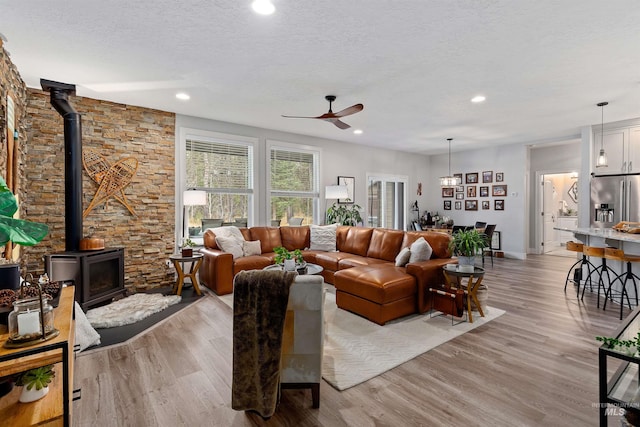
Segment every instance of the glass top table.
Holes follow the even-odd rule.
[[[306,272],[302,273],[299,271],[299,274],[304,274],[313,275],[321,273],[323,271],[323,267],[319,265],[310,263],[306,263]],[[283,268],[284,267],[278,264],[272,264],[262,269],[265,270],[282,270]]]

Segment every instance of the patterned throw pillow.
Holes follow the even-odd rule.
[[[410,256],[409,263],[428,260],[430,259],[433,251],[431,247],[428,243],[423,237],[419,237],[410,247]]]
[[[335,224],[322,226],[314,225],[310,225],[310,250],[325,251],[329,252],[332,251],[336,251],[336,235],[337,225]]]

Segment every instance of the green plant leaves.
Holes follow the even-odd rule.
[[[15,197],[8,188],[4,179],[0,176],[0,247],[10,241],[17,244],[28,246],[32,246],[40,242],[48,234],[48,226],[45,224],[14,218],[13,217],[18,208]]]
[[[47,365],[23,372],[16,377],[16,385],[21,386],[26,386],[27,390],[32,390],[35,386],[37,391],[45,387],[47,387],[55,376],[55,372],[53,369],[53,365]]]
[[[327,209],[326,224],[339,223],[343,225],[357,226],[358,224],[363,222],[360,212],[362,208],[356,204],[349,205],[339,204],[335,202]]]

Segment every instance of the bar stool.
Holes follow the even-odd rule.
[[[594,247],[583,245],[583,254],[589,257],[601,258],[603,262],[588,274],[587,278],[591,284],[591,277],[594,273],[598,273],[597,307],[599,308],[600,296],[600,289],[603,288],[605,299],[609,296],[607,292],[608,288],[602,280],[605,273],[607,277],[607,284],[611,285],[611,277],[609,273],[610,271],[615,276],[617,276],[616,272],[607,265],[607,259],[605,256],[605,247]],[[583,299],[586,286],[584,286],[582,291],[581,300]]]
[[[590,278],[592,270],[596,270],[596,266],[590,262],[583,250],[584,245],[581,243],[570,241],[566,242],[566,250],[571,251],[577,252],[582,254],[582,258],[575,262],[569,269],[565,282],[564,290],[566,294],[567,286],[570,280],[570,277],[573,269],[580,264],[581,271],[586,264],[588,271],[588,275],[585,277]],[[580,297],[580,281],[576,282],[572,280],[577,286],[577,298]],[[586,278],[583,285],[586,287]],[[589,283],[592,291],[591,280]]]
[[[629,309],[632,309],[628,293],[626,289],[627,282],[630,280],[633,282],[636,307],[638,304],[638,290],[636,282],[636,279],[640,280],[640,278],[632,272],[632,262],[640,262],[640,256],[625,254],[622,249],[610,248],[606,248],[604,255],[606,259],[626,262],[626,270],[615,277],[614,281],[610,281],[608,288],[605,294],[605,300],[603,305],[603,309],[606,309],[607,297],[613,301],[612,294],[614,290],[612,288],[614,283],[619,280],[621,285],[620,296],[620,320],[622,320],[624,303],[624,298],[626,297]]]

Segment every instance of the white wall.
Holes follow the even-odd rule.
[[[321,202],[319,210],[324,211],[324,186],[337,183],[337,176],[355,176],[355,202],[363,207],[363,218],[366,218],[367,201],[366,180],[366,173],[375,173],[407,176],[409,180],[407,195],[407,221],[411,221],[412,217],[409,208],[412,202],[418,200],[421,211],[426,204],[426,195],[424,191],[421,197],[416,195],[417,183],[422,181],[423,189],[429,187],[428,181],[429,177],[428,170],[429,160],[428,156],[383,149],[283,132],[187,116],[176,115],[176,159],[178,159],[180,128],[188,128],[258,138],[258,147],[256,155],[258,159],[259,172],[257,176],[264,176],[266,139],[317,147],[321,149],[322,161],[320,175]],[[270,223],[266,203],[266,187],[264,182],[258,179],[256,191],[257,208],[255,214],[254,225],[264,225]],[[185,188],[183,165],[176,164],[176,188]],[[181,217],[182,213],[177,211],[177,217]],[[336,128],[336,132],[343,132]],[[362,140],[366,140],[365,134]]]
[[[522,145],[506,146],[452,153],[451,160],[452,173],[468,173],[479,172],[479,183],[475,184],[479,193],[479,186],[488,185],[490,193],[489,198],[477,197],[479,207],[477,211],[464,211],[464,199],[462,210],[443,211],[443,200],[451,200],[453,206],[456,199],[442,199],[441,190],[438,184],[438,178],[448,174],[448,154],[431,157],[429,165],[431,183],[425,190],[428,194],[428,204],[425,209],[431,211],[436,211],[452,218],[455,224],[462,225],[473,225],[477,220],[497,225],[496,230],[501,232],[502,246],[505,256],[524,259],[526,255],[526,242],[525,212],[528,205],[527,196],[527,148]],[[491,197],[491,186],[496,184],[506,184],[508,193],[506,197]],[[494,182],[489,184],[482,184],[482,171],[494,171]],[[494,199],[505,199],[505,211],[494,210]],[[504,172],[504,181],[500,183],[495,182],[495,172]],[[481,200],[490,200],[490,210],[481,210]],[[463,178],[463,185],[467,188]]]

